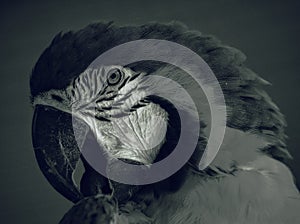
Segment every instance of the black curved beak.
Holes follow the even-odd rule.
[[[83,198],[83,195],[81,194],[72,177],[76,166],[80,158],[80,151],[78,147],[78,138],[76,142],[73,130],[72,120],[72,116],[69,114],[61,111],[49,106],[40,105],[36,105],[35,108],[32,125],[32,141],[37,161],[42,172],[53,187],[61,194],[71,201],[76,202]],[[88,130],[86,125],[82,122],[78,121],[78,130],[84,134]]]
[[[79,120],[71,120],[75,119],[71,114],[64,112],[50,106],[40,105],[36,105],[33,118],[32,127],[32,141],[36,158],[41,171],[49,182],[58,192],[71,201],[75,203],[86,197],[100,193],[94,190],[95,186],[101,185],[101,189],[103,194],[110,194],[113,189],[113,196],[120,202],[128,200],[139,188],[138,186],[133,186],[121,184],[110,180],[110,188],[108,185],[108,180],[93,169],[81,155],[81,150],[88,148],[95,148],[99,147],[95,138],[86,124]],[[85,170],[80,183],[80,190],[73,178],[77,164],[82,159]],[[83,136],[82,139],[75,138],[74,131],[76,127],[76,137],[80,131],[79,136]],[[125,161],[126,163],[137,164],[135,161]]]

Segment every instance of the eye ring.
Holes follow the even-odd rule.
[[[107,79],[107,83],[110,85],[117,85],[121,81],[123,76],[123,72],[119,69],[117,68],[115,68],[113,69],[108,72]]]

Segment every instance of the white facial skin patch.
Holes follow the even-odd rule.
[[[98,142],[103,145],[107,152],[114,158],[119,158],[133,160],[145,164],[151,164],[154,160],[159,152],[160,147],[164,142],[167,130],[167,113],[156,104],[150,102],[148,105],[140,108],[123,117],[111,119],[111,122],[99,121],[95,119],[93,125],[95,134],[96,134]]]
[[[112,158],[132,160],[146,165],[153,163],[158,153],[161,146],[164,142],[167,130],[168,118],[167,112],[158,105],[150,102],[141,102],[145,96],[145,92],[138,88],[141,80],[144,74],[135,72],[129,69],[118,66],[109,66],[95,72],[94,70],[87,71],[75,80],[75,88],[77,87],[74,94],[73,103],[76,107],[73,113],[85,121],[89,126],[96,137],[98,142]],[[109,75],[113,69],[119,69],[121,76],[119,83],[113,85],[109,85],[109,81],[104,80],[109,79]],[[84,89],[82,82],[89,83],[91,79],[96,80],[95,75],[102,77],[98,79],[99,86],[93,84],[90,90],[88,84]],[[113,76],[114,80],[116,80],[116,75]]]

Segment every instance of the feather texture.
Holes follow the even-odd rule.
[[[60,90],[66,89],[71,81],[78,77],[98,55],[115,46],[129,41],[141,39],[162,39],[172,41],[186,46],[201,56],[213,71],[221,85],[225,97],[228,113],[228,120],[225,139],[219,153],[214,161],[206,170],[202,171],[193,168],[197,162],[205,144],[205,132],[200,136],[198,147],[188,164],[167,180],[143,188],[131,199],[136,203],[146,205],[138,210],[152,219],[154,223],[170,223],[174,224],[195,223],[243,223],[247,224],[284,223],[294,223],[299,220],[300,198],[299,193],[294,184],[292,174],[284,164],[291,157],[287,149],[285,130],[286,123],[284,117],[265,91],[264,87],[270,84],[244,65],[247,57],[237,49],[226,46],[214,37],[190,30],[181,23],[171,23],[167,24],[153,23],[140,26],[129,26],[119,27],[110,22],[92,24],[79,31],[62,34],[58,34],[41,56],[33,69],[30,84],[32,101],[45,92],[53,89]],[[147,73],[164,73],[166,77],[173,70],[166,65],[152,62],[130,66],[134,69],[140,69]],[[195,86],[187,82],[190,92],[196,91]],[[202,104],[205,108],[205,99],[199,95],[199,100],[203,99]],[[210,120],[205,114],[202,121]],[[132,217],[139,218],[132,213]]]

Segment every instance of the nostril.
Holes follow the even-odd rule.
[[[51,95],[52,99],[53,99],[59,102],[62,102],[63,100],[63,98],[57,95],[53,94]]]

